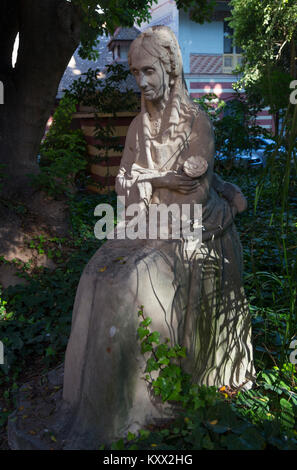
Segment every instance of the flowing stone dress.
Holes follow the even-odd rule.
[[[151,135],[148,115],[144,112],[139,114],[130,125],[116,186],[118,194],[126,197],[127,204],[134,202],[142,203],[143,190],[152,194],[149,203],[202,204],[203,242],[200,248],[189,254],[184,249],[183,240],[109,240],[97,251],[84,270],[77,291],[73,314],[71,334],[66,353],[63,398],[70,410],[65,448],[97,448],[102,443],[109,443],[129,431],[133,432],[149,423],[171,418],[174,413],[172,406],[162,404],[153,394],[144,378],[145,364],[137,337],[139,307],[143,304],[145,314],[152,318],[152,331],[160,331],[162,339],[169,338],[172,344],[177,342],[187,347],[188,355],[182,365],[197,384],[238,386],[251,379],[254,373],[249,311],[242,284],[242,257],[240,241],[233,221],[236,208],[215,190],[216,179],[213,174],[214,145],[212,127],[206,115],[195,107],[182,104],[179,113],[179,121],[173,132],[160,137]],[[153,190],[141,177],[146,172],[179,170],[186,159],[197,154],[208,162],[208,172],[201,177],[197,192],[186,195],[164,188]],[[135,162],[142,173],[133,170]]]

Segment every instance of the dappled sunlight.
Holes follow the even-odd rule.
[[[77,62],[75,56],[72,56],[68,64],[68,66],[71,70],[71,72],[75,75],[79,75],[83,72],[77,67]]]
[[[73,68],[77,67],[76,66],[76,60],[74,56],[72,56],[68,64],[68,67]]]
[[[12,57],[12,67],[14,68],[17,61],[19,45],[19,32],[16,36],[13,48]]]
[[[214,88],[213,89],[213,93],[214,93],[219,96],[221,95],[223,91],[222,88],[221,84],[216,84]]]

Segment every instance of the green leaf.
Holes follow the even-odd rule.
[[[163,356],[164,357],[162,357],[158,360],[158,364],[163,365],[168,365],[170,363],[169,359]]]
[[[149,326],[152,322],[151,318],[147,317],[149,318],[147,318],[140,323],[141,326],[145,327]]]
[[[141,429],[139,430],[140,438],[143,439],[147,439],[149,437],[150,433],[150,431],[149,430]]]
[[[128,450],[138,450],[139,448],[140,447],[135,444],[134,444],[130,446],[129,445]]]
[[[118,442],[112,443],[111,448],[113,450],[124,450],[125,446],[124,448],[124,443],[123,439],[119,439],[121,440],[116,441]]]
[[[181,376],[182,374],[181,368],[178,366],[174,364],[170,364],[162,370],[162,375],[163,377],[167,377],[176,378]]]
[[[146,372],[150,372],[154,370],[158,370],[159,369],[159,365],[158,364],[153,358],[149,358],[147,362]]]
[[[147,341],[146,340],[141,343],[141,351],[143,355],[144,353],[152,351],[153,349],[152,345],[147,343]]]
[[[169,395],[167,399],[170,401],[179,401],[180,399],[181,385],[181,381],[177,381],[171,389],[171,393]]]
[[[186,348],[184,347],[182,348],[180,348],[177,352],[178,356],[183,357],[185,358],[186,356]]]
[[[138,335],[141,341],[141,339],[142,339],[150,333],[148,329],[141,327],[140,326],[137,330]]]
[[[209,435],[208,434],[204,436],[202,440],[202,448],[209,450],[213,450],[214,448],[214,444],[211,440]]]
[[[148,342],[152,344],[153,343],[159,344],[160,334],[159,332],[154,332],[152,333],[151,333],[147,339]]]
[[[155,353],[157,358],[159,359],[163,357],[167,357],[168,347],[167,345],[163,343],[156,347]]]
[[[286,399],[285,398],[281,398],[280,400],[280,404],[282,411],[280,418],[281,419],[281,423],[284,427],[289,428],[293,428],[295,423],[293,404]]]
[[[176,358],[177,357],[177,353],[175,349],[176,348],[170,348],[168,351],[167,356],[172,358]]]
[[[51,356],[55,355],[55,352],[51,346],[49,346],[46,350],[46,356]]]

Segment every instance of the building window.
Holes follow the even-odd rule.
[[[233,45],[233,30],[225,20],[224,22],[224,54],[240,54],[242,53],[242,49],[240,47],[236,46]]]
[[[122,61],[127,61],[128,59],[128,54],[129,46],[124,44],[122,44],[114,47],[113,51],[114,59]]]
[[[242,58],[241,54],[242,50],[241,48],[233,45],[233,30],[225,20],[224,22],[224,44],[223,67],[223,73],[231,73],[237,66],[241,64]]]
[[[121,52],[121,59],[124,60],[128,60],[128,54],[129,46],[127,45],[122,45]]]

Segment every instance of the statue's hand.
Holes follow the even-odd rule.
[[[188,194],[196,191],[199,185],[199,180],[191,178],[184,174],[178,174],[173,171],[169,171],[163,176],[156,177],[152,179],[152,184],[154,188],[166,188],[172,190],[177,191],[183,194]]]

